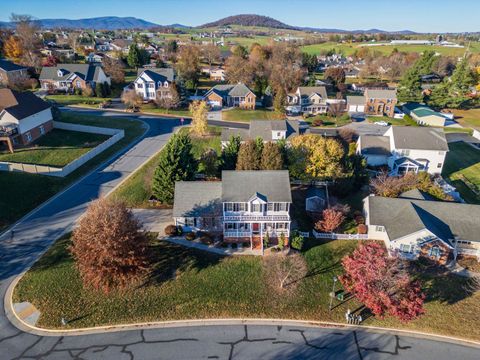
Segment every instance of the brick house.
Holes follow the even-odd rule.
[[[216,85],[207,92],[204,98],[207,103],[214,108],[231,107],[236,107],[244,109],[255,110],[256,96],[245,84],[240,83],[235,85]]]
[[[368,115],[385,116],[393,118],[394,117],[395,107],[398,101],[395,89],[371,89],[367,88],[364,93],[365,101],[365,113]]]
[[[6,142],[9,149],[12,153],[14,145],[24,145],[29,144],[50,131],[53,127],[53,119],[50,104],[42,100],[31,92],[19,92],[8,89],[0,89],[0,141]]]
[[[39,78],[41,87],[42,89],[51,91],[68,92],[74,92],[75,89],[80,89],[82,90],[88,87],[95,89],[98,83],[106,83],[110,86],[111,82],[110,78],[106,75],[101,66],[90,64],[57,64],[57,66],[51,67],[43,67]]]
[[[28,79],[28,75],[27,68],[13,63],[4,59],[0,59],[0,85],[7,86],[12,83],[23,80]]]
[[[175,225],[182,227],[184,231],[205,231],[223,236],[223,241],[231,243],[241,243],[253,250],[262,251],[264,247],[264,240],[268,233],[269,244],[275,245],[280,237],[284,237],[287,244],[290,233],[290,219],[289,211],[292,201],[288,171],[279,171],[222,171],[222,182],[194,181],[186,181],[176,182],[173,214]]]

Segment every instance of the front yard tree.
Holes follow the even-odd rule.
[[[140,224],[134,217],[132,213],[123,203],[101,199],[92,203],[80,221],[77,228],[73,231],[72,242],[70,249],[85,287],[91,287],[106,293],[114,289],[121,289],[125,288],[141,279],[148,270],[149,247],[148,240],[142,231]]]
[[[175,182],[180,181],[193,180],[197,166],[196,162],[192,153],[192,144],[189,135],[184,133],[179,133],[173,135],[162,152],[161,152],[159,164],[156,169],[153,177],[152,192],[156,199],[166,204],[173,204]]]
[[[178,59],[176,65],[176,70],[183,81],[187,89],[191,90],[196,88],[200,75],[200,51],[197,45],[187,45],[186,46],[182,46],[178,52]]]
[[[207,119],[208,115],[208,104],[204,101],[195,101],[190,104],[189,109],[192,116],[192,120],[191,129],[193,133],[197,135],[202,136],[206,135],[208,131]]]
[[[398,257],[389,257],[383,245],[373,242],[359,245],[359,247],[351,254],[343,258],[342,263],[345,273],[340,279],[342,285],[377,316],[381,318],[388,314],[405,322],[413,320],[424,313],[423,305],[425,297],[421,290],[421,284],[417,281],[413,281]]]
[[[254,140],[250,140],[241,144],[240,149],[238,153],[238,157],[236,166],[236,170],[260,170],[260,160],[259,153],[257,149],[257,145]]]
[[[134,43],[130,45],[129,51],[127,57],[127,61],[128,65],[132,68],[138,68],[142,63],[141,54],[139,49],[136,43]]]
[[[108,56],[105,56],[102,61],[102,65],[104,70],[107,75],[111,77],[112,82],[115,84],[120,84],[124,83],[125,79],[124,65],[122,60],[112,58]]]
[[[306,275],[308,269],[305,260],[301,254],[297,253],[292,253],[290,254],[273,254],[264,257],[264,267],[266,276],[269,282],[271,282],[277,291],[294,290],[298,284]]]
[[[133,90],[129,90],[131,91],[124,91],[121,96],[121,99],[124,104],[130,109],[134,109],[140,106],[143,102],[143,101],[142,97]]]
[[[241,144],[241,138],[238,136],[231,136],[229,140],[228,145],[223,149],[222,154],[222,168],[225,170],[235,170],[237,162],[238,155]]]
[[[168,91],[168,96],[161,96],[160,92],[165,92],[165,90],[159,90],[157,91],[157,95],[154,101],[157,106],[164,109],[169,110],[177,108],[180,104],[181,99],[175,83],[173,83],[169,86]]]
[[[331,233],[338,229],[341,225],[345,219],[345,216],[343,212],[332,208],[328,208],[323,210],[322,214],[322,218],[315,224],[315,228],[320,231],[324,232]]]
[[[263,170],[281,170],[283,167],[283,159],[281,151],[279,147],[276,143],[272,142],[267,142],[263,147],[261,158],[261,162],[260,167]]]

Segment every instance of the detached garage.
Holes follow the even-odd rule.
[[[413,103],[408,103],[403,106],[404,112],[412,117],[418,124],[423,125],[431,126],[444,127],[448,118],[444,114],[437,112],[433,110],[427,106],[421,104]]]
[[[347,96],[347,108],[349,113],[364,113],[365,111],[365,106],[366,102],[364,96]]]

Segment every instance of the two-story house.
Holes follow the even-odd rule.
[[[222,147],[225,147],[233,136],[240,137],[242,142],[255,139],[260,138],[267,142],[271,141],[276,142],[282,140],[288,141],[292,138],[308,131],[308,125],[303,125],[299,120],[251,120],[248,129],[230,128],[222,128],[221,139]]]
[[[365,110],[366,114],[370,115],[381,116],[385,116],[393,118],[395,111],[395,107],[397,103],[397,95],[395,89],[375,89],[367,88],[364,93],[365,101]]]
[[[287,101],[288,105],[286,110],[292,113],[317,114],[327,113],[328,109],[328,98],[326,88],[325,86],[309,86],[305,87],[298,87],[295,93],[287,95]]]
[[[256,96],[243,82],[235,85],[216,85],[207,92],[204,97],[205,101],[213,108],[231,107],[236,107],[244,109],[254,110],[256,105]]]
[[[6,86],[28,79],[28,75],[27,68],[16,64],[4,59],[0,59],[0,85]]]
[[[205,231],[223,235],[223,241],[229,243],[241,243],[253,250],[263,251],[265,238],[269,239],[269,244],[276,244],[281,236],[287,243],[290,235],[290,226],[291,220],[289,212],[292,201],[288,171],[279,171],[222,171],[222,182],[189,181],[176,182],[173,214],[175,225],[182,227],[184,231]]]
[[[110,85],[111,81],[110,77],[106,75],[102,67],[97,65],[89,64],[57,64],[56,66],[50,67],[43,67],[39,78],[42,89],[51,91],[72,92],[76,89],[84,89],[88,87],[95,89],[97,84],[102,83],[106,83]]]
[[[170,89],[175,80],[175,73],[173,68],[140,68],[137,73],[137,77],[133,83],[134,90],[138,94],[146,101],[152,101],[160,97],[170,97],[171,95]]]
[[[440,264],[445,264],[460,254],[475,256],[480,259],[480,206],[453,202],[435,201],[425,194],[417,190],[412,190],[402,194],[399,198],[389,198],[371,195],[363,200],[363,209],[370,239],[376,239],[384,241],[389,252],[410,260],[414,260],[420,257],[426,257]]]
[[[357,142],[357,153],[365,157],[368,165],[373,167],[386,165],[390,170],[390,175],[394,176],[403,174],[412,171],[414,172],[425,171],[431,174],[441,174],[447,153],[449,149],[447,141],[443,130],[438,128],[424,127],[391,126],[383,136],[369,135],[364,135],[360,136]]]

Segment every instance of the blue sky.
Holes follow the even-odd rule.
[[[402,30],[406,29],[424,32],[447,32],[480,31],[480,0],[243,0],[239,1],[225,0],[63,0],[0,0],[0,21],[7,21],[10,13],[29,14],[37,18],[64,18],[73,19],[103,16],[134,16],[160,24],[181,23],[187,25],[195,26],[230,15],[252,13],[270,16],[291,25],[327,28],[339,28],[348,30],[378,28],[388,30]]]

